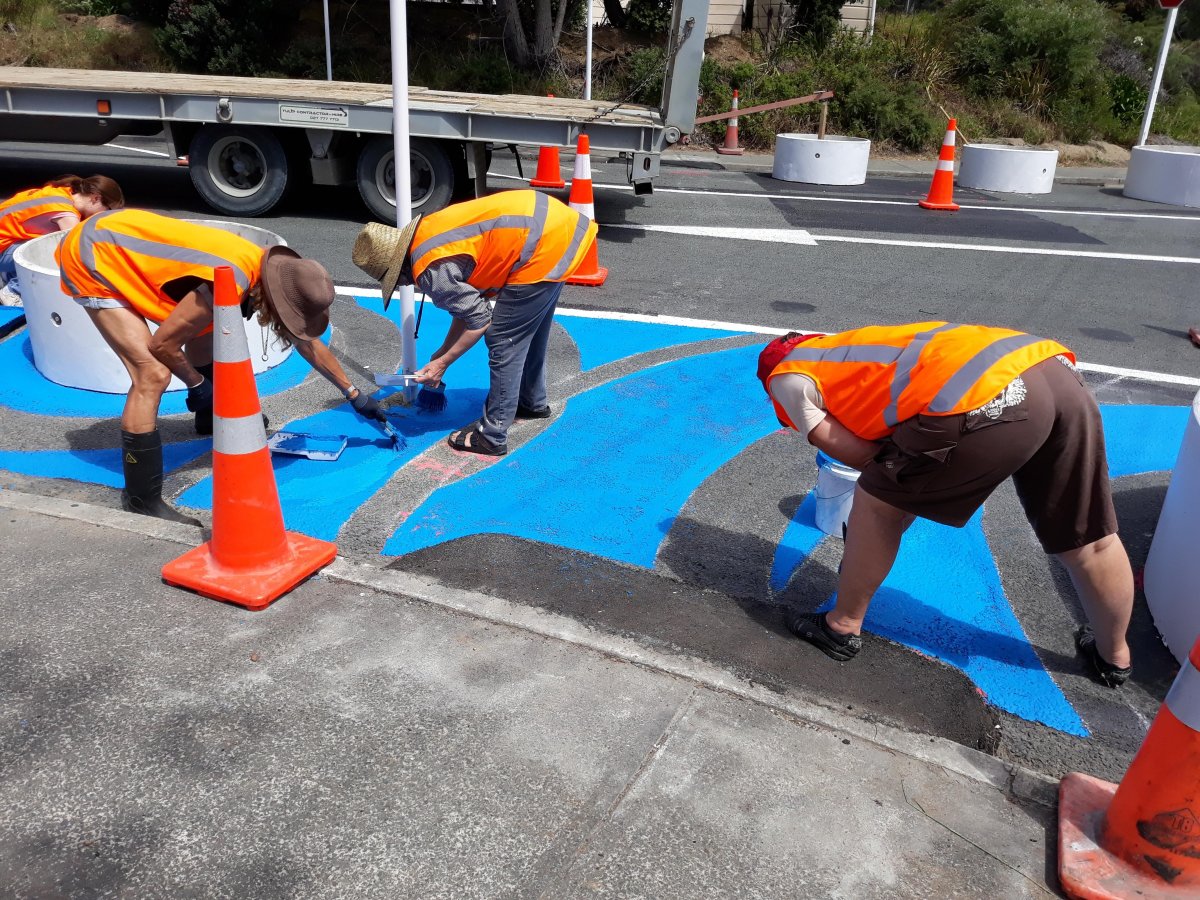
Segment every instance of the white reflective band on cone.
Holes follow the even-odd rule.
[[[942,171],[953,171],[953,160],[945,159],[947,160],[939,160],[937,166],[937,170]]]
[[[591,220],[595,220],[594,204],[590,203],[589,204],[569,203],[570,207]]]
[[[252,415],[232,418],[215,417],[214,430],[213,452],[228,455],[245,455],[266,448],[266,437],[261,412],[257,412]]]
[[[573,180],[591,180],[590,155],[581,154],[576,157],[573,175]]]
[[[214,309],[214,329],[213,354],[215,362],[230,363],[249,361],[250,357],[245,333],[244,320],[239,307],[218,305]]]
[[[1166,697],[1164,703],[1181,722],[1194,731],[1200,732],[1200,672],[1188,661],[1182,667]]]
[[[943,146],[955,146],[955,131],[948,131],[944,137]]]

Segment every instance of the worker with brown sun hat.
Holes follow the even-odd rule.
[[[598,231],[593,221],[552,197],[532,190],[514,190],[456,204],[439,211],[415,218],[401,230],[373,222],[362,228],[353,251],[353,261],[379,283],[386,308],[398,284],[413,285],[453,319],[441,345],[415,376],[421,385],[440,385],[448,368],[482,338],[489,349],[490,390],[478,420],[448,435],[447,442],[455,450],[494,456],[507,453],[507,432],[515,418],[544,418],[550,415],[545,382],[546,351],[556,305],[565,280],[580,266]]]
[[[359,414],[367,418],[383,418],[378,403],[353,385],[330,350],[319,339],[327,329],[334,290],[328,271],[283,245],[265,249],[228,231],[139,210],[126,209],[96,214],[69,231],[56,251],[63,291],[84,307],[95,326],[128,371],[132,382],[121,418],[121,440],[125,485],[121,503],[127,511],[198,525],[162,500],[162,442],[156,423],[162,396],[174,375],[188,387],[187,406],[194,414],[197,433],[213,433],[212,336],[214,271],[228,265],[243,296],[242,311],[247,319],[256,314],[261,325],[271,328],[278,340],[291,345],[322,375],[341,390]],[[147,322],[159,324],[152,335]]]

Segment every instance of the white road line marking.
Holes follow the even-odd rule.
[[[916,206],[916,201],[904,201],[775,193],[714,191],[679,188],[656,187],[653,192],[718,197],[805,201],[831,203],[911,207]],[[1195,222],[1200,224],[1200,215],[1093,210],[1075,210],[1059,208],[1045,208],[960,204],[961,209],[991,212],[1017,212],[1033,214],[1112,218],[1151,219]],[[632,187],[628,185],[603,183],[593,180],[593,188],[620,191],[631,191]],[[490,172],[489,177],[526,181],[520,177]]]
[[[713,330],[732,331],[770,335],[782,335],[793,329],[681,317],[597,310],[573,309],[558,307],[555,312],[557,316],[617,320],[690,327]],[[1077,363],[1082,370],[1161,383],[1200,387],[1200,378],[1085,362]],[[334,292],[351,297],[381,297],[380,289],[361,288],[350,286],[337,286]]]
[[[165,158],[169,158],[170,154],[165,152],[152,150],[109,143],[104,146],[117,149],[157,156]]]
[[[1051,248],[892,239],[836,235],[811,234],[801,229],[754,229],[708,228],[696,226],[647,225],[619,223],[600,223],[600,228],[653,232],[676,233],[802,245],[818,245],[823,242],[831,242],[930,249],[971,251],[1013,254],[1163,263],[1200,264],[1200,257],[1188,257]],[[799,234],[797,239],[777,237],[776,233],[784,235]]]

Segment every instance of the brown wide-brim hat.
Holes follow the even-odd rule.
[[[334,284],[328,271],[316,261],[302,258],[297,252],[286,246],[272,246],[265,251],[262,261],[262,281],[265,298],[289,333],[299,341],[310,342],[321,337],[327,328],[329,321],[329,309],[334,299]]]
[[[394,293],[421,217],[417,215],[401,229],[375,222],[367,223],[361,230],[356,240],[352,254],[353,262],[379,283],[385,311]]]

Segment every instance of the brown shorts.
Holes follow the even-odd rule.
[[[1057,358],[1050,358],[1022,373],[1026,397],[1011,405],[986,411],[946,416],[919,415],[900,424],[862,474],[858,484],[873,497],[914,515],[957,527],[964,526],[997,486],[1011,475],[1024,510],[1046,553],[1057,553],[1084,546],[1118,531],[1110,490],[1101,417],[1097,405],[1078,374]],[[1017,399],[1010,387],[1008,401]]]

